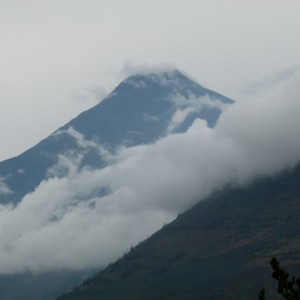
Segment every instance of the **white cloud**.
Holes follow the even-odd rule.
[[[182,82],[178,78],[176,71],[176,67],[169,64],[156,64],[152,65],[144,64],[134,66],[131,62],[126,62],[120,73],[120,78],[128,78],[124,80],[131,85],[136,88],[141,88],[146,87],[145,83],[137,78],[131,78],[131,76],[138,75],[147,75],[147,77],[157,84],[161,86],[169,86],[173,85],[176,89],[174,93],[178,92],[185,88],[185,86],[182,86]]]
[[[131,61],[126,61],[123,67],[119,73],[120,78],[122,78],[122,79],[136,75],[147,75],[161,73],[170,72],[176,69],[174,65],[168,64],[156,64],[150,65],[145,63],[141,64],[135,64]]]
[[[80,155],[74,160],[66,158],[60,160],[60,164],[68,163],[74,166],[64,178],[56,177],[43,181],[34,192],[25,196],[21,203],[16,206],[0,206],[0,272],[5,273],[23,272],[27,270],[38,272],[45,270],[68,269],[81,269],[105,265],[119,256],[130,247],[143,239],[182,212],[217,189],[227,184],[237,185],[246,183],[258,176],[274,175],[284,169],[294,167],[300,160],[300,138],[299,125],[300,101],[299,76],[294,76],[260,99],[250,99],[239,102],[224,112],[217,126],[213,129],[207,127],[204,121],[198,119],[186,133],[168,135],[152,145],[145,145],[128,148],[120,148],[116,156],[111,156],[110,164],[106,168],[99,170],[84,169],[79,172],[77,167],[80,162]],[[77,139],[79,144],[89,147],[95,147],[94,141],[90,142],[71,130],[67,131]]]
[[[92,140],[89,140],[85,139],[84,135],[77,131],[71,126],[65,130],[58,130],[54,132],[51,136],[52,138],[56,138],[62,135],[66,134],[72,137],[76,143],[79,148],[80,149],[76,149],[77,151],[81,150],[80,154],[81,153],[84,154],[87,150],[92,149],[96,151],[101,157],[102,160],[110,160],[112,155],[111,154],[99,140],[99,138],[95,136]],[[73,153],[76,157],[77,152]],[[73,154],[69,153],[69,156]]]
[[[264,96],[253,98],[236,105],[221,117],[216,129],[217,137],[228,138],[233,142],[240,153],[240,164],[244,164],[244,168],[240,167],[240,177],[249,177],[253,176],[273,174],[283,169],[292,167],[299,161],[300,145],[299,119],[300,105],[300,91],[299,87],[300,77],[300,73],[276,86]]]
[[[205,95],[200,97],[190,92],[188,96],[178,93],[170,95],[169,99],[175,106],[177,108],[175,112],[172,117],[172,119],[166,130],[167,133],[172,133],[179,126],[183,123],[190,114],[195,113],[199,113],[202,109],[207,108],[213,108],[217,109],[221,112],[225,110],[229,105],[214,97],[208,96],[210,95]]]
[[[297,66],[293,66],[276,72],[270,75],[260,79],[261,80],[256,80],[245,88],[243,89],[243,93],[247,95],[258,96],[256,95],[262,94],[271,89],[275,87],[273,86],[279,85],[286,81],[287,81],[296,76],[299,75],[300,71],[300,67],[298,64]]]
[[[58,137],[62,135],[66,134],[74,138],[75,141],[79,147],[84,149],[87,148],[99,148],[99,144],[95,141],[91,140],[86,140],[84,137],[84,135],[75,130],[71,125],[70,127],[65,130],[61,130],[61,129],[58,130],[51,135],[51,137]]]
[[[160,117],[155,115],[151,115],[147,113],[146,112],[143,116],[143,119],[146,121],[152,122],[156,122],[160,120]]]
[[[76,103],[82,103],[90,105],[94,105],[98,103],[105,98],[108,94],[107,90],[103,87],[88,87],[86,88],[85,88],[81,91],[73,95],[75,104]]]
[[[0,177],[0,195],[3,194],[11,194],[12,192],[7,185],[5,181],[7,179],[3,177]]]
[[[132,78],[128,78],[130,79],[125,80],[126,83],[131,85],[135,88],[137,89],[139,88],[143,88],[147,87],[147,84],[142,80],[133,80]]]

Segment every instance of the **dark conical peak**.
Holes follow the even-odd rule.
[[[177,69],[167,69],[169,70],[150,71],[145,71],[138,74],[132,75],[128,77],[120,83],[117,87],[108,98],[111,98],[111,96],[120,95],[124,96],[133,93],[142,93],[142,95],[148,94],[159,93],[160,95],[164,95],[163,98],[168,98],[167,94],[168,95],[172,94],[174,95],[179,94],[188,97],[192,95],[199,97],[206,95],[216,98],[220,99],[224,103],[232,104],[234,101],[209,89],[208,89],[189,78],[190,77]]]
[[[181,93],[188,90],[192,92],[196,90],[199,91],[199,87],[200,89],[204,88],[198,84],[190,79],[180,71],[176,69],[172,69],[168,70],[160,71],[143,72],[130,76],[123,80],[113,92],[119,93],[128,92],[137,89],[144,89],[142,90],[157,88],[165,90],[173,90],[173,92],[177,92]]]
[[[179,71],[180,70],[174,69],[168,69],[170,70],[166,70],[143,72],[134,74],[128,77],[125,81],[130,80],[138,80],[136,79],[143,80],[151,80],[160,84],[167,84],[168,82],[172,82],[172,80],[181,79],[187,80],[188,78]],[[166,82],[163,81],[165,80]]]
[[[199,85],[177,70],[173,70],[150,72],[133,75],[122,81],[116,89],[101,102],[78,116],[56,131],[64,134],[52,135],[17,158],[0,165],[0,173],[3,178],[7,178],[6,185],[15,192],[1,197],[0,202],[8,201],[19,202],[23,196],[35,189],[45,177],[48,169],[52,167],[56,162],[57,157],[62,153],[82,151],[75,138],[70,134],[70,128],[83,135],[86,140],[97,140],[108,149],[113,151],[121,145],[130,146],[152,143],[169,133],[184,132],[190,127],[196,118],[204,119],[210,127],[214,126],[221,112],[220,103],[231,104],[232,100]],[[83,160],[84,164],[93,167],[102,167],[107,163],[93,150],[88,150]],[[208,96],[216,105],[205,106],[205,100],[202,106],[203,96]],[[176,115],[177,111],[183,111],[188,112],[183,119],[177,120]],[[17,170],[22,169],[22,174]]]

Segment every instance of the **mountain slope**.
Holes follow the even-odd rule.
[[[84,112],[35,146],[17,157],[4,161],[0,163],[0,177],[2,184],[5,183],[6,192],[0,194],[0,203],[6,203],[10,202],[17,203],[28,193],[33,191],[41,181],[50,176],[48,170],[57,164],[59,155],[66,153],[83,154],[82,166],[88,165],[94,168],[99,168],[105,166],[106,162],[99,150],[92,146],[92,142],[102,146],[104,151],[113,151],[120,145],[128,146],[151,143],[169,132],[181,132],[186,130],[197,117],[204,119],[210,126],[214,126],[222,110],[222,106],[233,103],[232,100],[205,88],[192,81],[181,73],[176,70],[168,72],[153,74],[132,76],[121,82],[117,88],[99,104]],[[82,144],[81,140],[91,142]]]
[[[229,189],[202,202],[180,216],[173,222],[136,247],[130,250],[123,258],[112,264],[102,272],[89,280],[69,294],[63,296],[58,300],[77,299],[102,299],[106,300],[121,299],[257,299],[257,293],[264,286],[272,286],[268,262],[271,257],[276,255],[285,267],[295,274],[300,274],[300,240],[299,236],[300,226],[300,166],[294,170],[273,178],[258,180],[248,187],[233,190]],[[277,296],[272,294],[272,300]]]
[[[128,146],[151,143],[171,132],[183,132],[199,117],[207,121],[210,126],[214,126],[224,106],[234,102],[219,94],[205,88],[192,81],[177,70],[170,72],[133,76],[126,79],[108,96],[96,106],[84,112],[35,146],[17,157],[5,161],[0,163],[0,204],[14,204],[2,207],[4,210],[17,212],[25,201],[20,204],[24,196],[36,189],[41,182],[52,177],[63,177],[67,174],[68,170],[57,168],[62,155],[75,158],[80,157],[81,168],[86,167],[97,169],[107,165],[106,155],[114,151],[121,146]],[[91,274],[89,269],[85,272],[69,271],[62,269],[47,272],[46,268],[44,273],[38,273],[6,274],[0,275],[0,299],[5,300],[31,299],[30,300],[50,299],[82,281],[84,275]],[[24,229],[31,220],[37,221],[42,214],[41,210],[46,207],[38,197],[36,202],[41,204],[36,216],[32,215],[24,224]],[[6,246],[2,246],[4,252],[9,249],[8,254],[12,256],[14,251],[10,249],[11,241],[8,236]],[[26,237],[33,232],[32,227],[28,232],[21,230],[18,237]],[[16,250],[23,250],[22,246],[14,246]],[[16,245],[16,234],[11,240]],[[3,232],[5,236],[8,230],[4,227]],[[17,223],[21,224],[20,218],[16,217]],[[41,223],[42,229],[45,223]],[[85,200],[80,197],[79,201]]]

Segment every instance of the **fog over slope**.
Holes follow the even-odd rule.
[[[115,259],[130,247],[137,243],[185,210],[214,191],[228,184],[235,185],[245,184],[258,177],[273,175],[283,170],[291,168],[300,161],[300,75],[296,74],[279,84],[260,98],[244,99],[224,111],[216,127],[211,130],[203,120],[197,119],[186,133],[170,134],[153,144],[119,149],[116,155],[107,153],[108,166],[99,170],[85,169],[78,171],[81,157],[73,153],[68,153],[60,157],[59,165],[49,170],[52,174],[63,169],[68,171],[66,177],[56,177],[43,181],[34,192],[25,196],[17,206],[1,205],[0,210],[0,273],[15,273],[29,270],[35,272],[64,269],[82,269],[104,265]],[[73,135],[83,147],[98,147],[95,141],[86,140],[84,136],[69,129],[68,133]],[[9,193],[3,177],[0,181],[0,193]],[[104,195],[100,198],[99,191]]]

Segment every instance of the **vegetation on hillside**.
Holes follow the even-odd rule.
[[[273,272],[272,277],[277,280],[277,291],[284,299],[289,300],[300,300],[300,277],[296,277],[294,276],[290,278],[289,274],[281,267],[275,256],[270,262],[271,266],[272,266]],[[264,288],[260,291],[259,296],[259,300],[266,300],[265,295],[265,288]]]
[[[300,166],[294,170],[281,175],[279,177],[260,180],[247,187],[238,189],[228,189],[217,194],[206,201],[199,202],[196,206],[181,215],[173,222],[167,225],[148,239],[132,249],[121,259],[112,264],[102,271],[71,292],[59,298],[59,300],[140,300],[167,299],[174,300],[189,299],[187,300],[214,299],[233,300],[237,299],[250,300],[257,298],[257,293],[264,284],[266,288],[266,300],[282,299],[276,291],[275,282],[269,277],[269,268],[266,262],[270,257],[275,256],[289,267],[290,272],[300,274],[300,209],[299,205],[300,193]],[[261,297],[265,296],[262,291]]]

